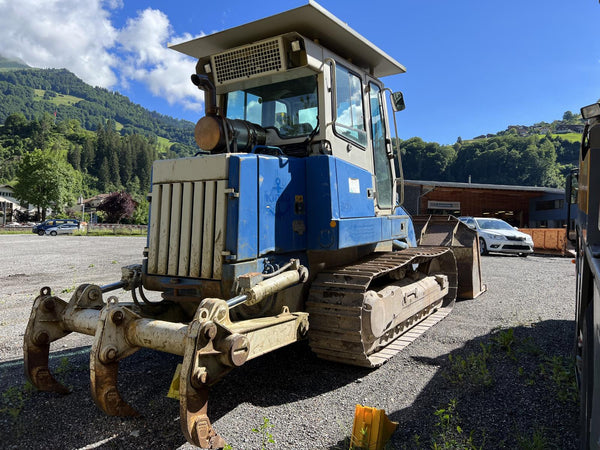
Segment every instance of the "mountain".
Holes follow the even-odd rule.
[[[22,61],[17,59],[11,59],[3,57],[0,54],[0,71],[5,70],[17,69],[30,68],[30,66],[29,66]]]
[[[463,140],[459,137],[454,145],[441,145],[437,143],[425,142],[417,137],[398,142],[398,150],[402,159],[403,172],[407,179],[464,182],[471,179],[478,183],[529,186],[564,187],[565,177],[578,165],[579,147],[582,135],[578,131],[580,124],[564,124],[565,120],[543,126],[537,124],[533,126],[510,126],[507,130],[494,134],[482,135],[470,140]]]
[[[194,124],[145,109],[119,93],[88,85],[68,70],[31,68],[20,62],[0,56],[0,182],[18,186],[30,166],[47,164],[60,172],[52,184],[60,185],[60,200],[56,210],[63,211],[65,205],[72,205],[78,196],[90,197],[99,193],[125,191],[135,196],[138,203],[143,204],[149,186],[153,160],[194,155],[198,150],[194,140]]]
[[[575,114],[570,111],[566,111],[563,115],[563,120],[555,120],[551,123],[545,122],[539,122],[530,126],[524,125],[509,125],[506,129],[494,134],[481,135],[473,138],[474,140],[506,135],[516,135],[521,137],[551,135],[561,135],[568,140],[579,142],[585,126],[585,122],[580,113]]]
[[[46,113],[53,115],[60,121],[77,119],[85,130],[95,130],[108,120],[115,122],[117,131],[122,135],[140,134],[160,142],[164,149],[173,152],[178,156],[185,156],[196,153],[197,149],[194,139],[194,124],[188,121],[177,119],[148,110],[130,101],[126,96],[97,87],[91,87],[66,69],[42,69],[30,68],[19,62],[0,57],[0,126],[10,114],[21,113],[29,120],[41,117]]]
[[[88,85],[66,69],[45,69],[23,68],[20,63],[1,58],[0,63],[6,68],[0,69],[0,182],[15,180],[19,163],[23,156],[37,149],[52,151],[83,175],[83,191],[91,194],[125,189],[138,194],[147,189],[152,161],[158,158],[187,156],[197,153],[192,123],[149,111],[120,94]],[[564,185],[565,175],[577,165],[582,123],[581,115],[566,111],[562,119],[550,123],[542,122],[529,126],[510,126],[505,130],[464,141],[459,137],[453,146],[421,141],[419,137],[397,142],[406,177],[417,180],[462,181],[471,178],[481,183],[548,186],[555,187]]]

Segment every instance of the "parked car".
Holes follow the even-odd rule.
[[[51,233],[45,233],[49,229],[58,227],[62,225],[70,225],[64,229],[72,229],[71,234],[74,229],[79,229],[80,224],[77,219],[50,219],[36,225],[32,228],[32,232],[41,236]],[[58,229],[53,231],[57,231],[55,234],[59,234]]]
[[[479,236],[480,252],[482,255],[486,255],[490,252],[517,254],[524,257],[533,252],[533,240],[531,236],[520,231],[501,219],[490,218],[458,217],[459,219],[471,228],[477,230]]]
[[[79,229],[78,224],[70,223],[63,223],[52,227],[46,228],[45,233],[47,235],[55,236],[58,234],[71,234],[75,231]]]

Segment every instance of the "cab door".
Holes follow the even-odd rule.
[[[393,194],[395,173],[394,175],[391,141],[388,136],[388,131],[385,113],[384,103],[385,99],[382,90],[379,85],[371,81],[368,86],[368,90],[370,111],[370,124],[372,140],[373,163],[375,179],[377,207],[381,210],[387,210],[391,212],[393,205],[393,201],[395,197]]]

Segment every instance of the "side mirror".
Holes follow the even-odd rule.
[[[580,109],[582,117],[585,120],[600,116],[600,103],[596,103],[591,105],[584,107]]]
[[[391,98],[392,108],[395,112],[401,111],[405,109],[405,104],[402,92],[398,91],[400,92],[394,92],[391,94]]]

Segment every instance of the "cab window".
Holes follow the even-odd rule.
[[[317,86],[316,75],[252,88],[242,91],[235,91],[228,94],[227,99],[227,117],[231,119],[241,119],[257,124],[265,128],[274,128],[281,138],[291,138],[309,135],[317,126],[318,107]]]
[[[336,87],[336,118],[334,129],[337,134],[365,148],[367,143],[367,138],[365,126],[362,90],[362,84],[360,78],[341,65],[336,65],[335,79]]]

